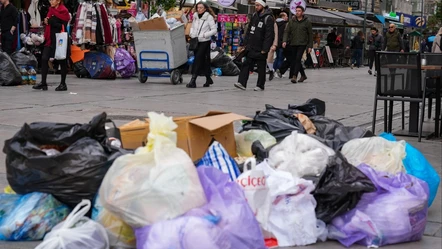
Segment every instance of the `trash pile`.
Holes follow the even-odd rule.
[[[7,175],[10,186],[0,196],[0,240],[43,240],[37,249],[106,248],[173,249],[241,248],[260,249],[291,246],[305,246],[328,240],[336,240],[346,247],[356,244],[374,247],[420,240],[425,230],[428,209],[436,196],[440,178],[436,171],[419,151],[404,141],[398,141],[390,134],[375,135],[359,127],[348,127],[336,121],[325,117],[325,103],[317,99],[312,99],[301,105],[289,105],[286,110],[267,105],[265,111],[259,112],[252,118],[232,113],[213,111],[205,115],[173,118],[150,111],[146,120],[135,120],[116,128],[110,128],[105,125],[111,122],[103,112],[86,124],[35,123],[24,125],[20,131],[5,143]]]

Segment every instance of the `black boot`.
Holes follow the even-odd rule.
[[[48,89],[47,83],[45,83],[41,82],[41,83],[34,85],[32,88],[36,90],[40,90],[47,91]]]
[[[211,87],[209,86],[213,84],[213,81],[211,77],[210,76],[206,76],[206,83],[202,86],[205,87]]]
[[[197,75],[192,75],[192,77],[190,81],[186,86],[188,88],[196,88],[196,83]]]
[[[67,91],[67,88],[66,83],[62,83],[64,82],[60,83],[60,85],[54,90],[57,91]]]

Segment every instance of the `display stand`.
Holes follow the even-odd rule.
[[[237,54],[236,53],[239,47],[243,45],[243,41],[244,27],[247,22],[247,15],[243,15],[239,14],[238,15],[232,14],[218,14],[218,22],[220,26],[220,30],[221,30],[218,34],[217,45],[223,49],[225,53],[233,56]]]

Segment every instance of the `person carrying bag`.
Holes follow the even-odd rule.
[[[190,36],[191,37],[189,49],[194,51],[195,57],[194,63],[192,66],[192,77],[190,82],[185,86],[188,88],[196,88],[196,80],[199,75],[206,75],[206,82],[202,87],[209,87],[213,84],[213,80],[211,78],[211,74],[212,74],[210,66],[211,61],[210,58],[210,53],[211,37],[217,33],[217,27],[214,19],[215,15],[213,11],[205,2],[200,2],[196,5],[197,13],[195,13],[191,29]]]

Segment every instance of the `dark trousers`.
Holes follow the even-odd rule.
[[[362,49],[354,49],[353,52],[352,60],[352,64],[354,64],[359,68],[361,64]]]
[[[242,66],[238,81],[240,83],[245,87],[247,87],[247,82],[249,78],[250,73],[254,68],[255,63],[257,66],[258,77],[257,86],[263,89],[264,89],[265,85],[266,77],[266,70],[267,64],[266,57],[267,59],[267,54],[261,59],[255,59],[248,56],[247,56],[245,61]]]
[[[2,48],[3,52],[5,52],[9,55],[13,53],[14,52],[13,49],[14,35],[9,32],[11,31],[5,31],[7,32],[2,32],[1,37]]]
[[[277,56],[274,62],[274,66],[273,64],[274,70],[280,69],[284,61],[285,56],[284,55],[284,49],[282,48],[278,48],[276,52]]]
[[[292,46],[292,56],[293,60],[291,65],[290,68],[290,75],[293,77],[297,77],[299,72],[301,72],[301,76],[305,76],[305,74],[304,70],[302,66],[302,62],[301,62],[303,54],[306,49],[306,46],[300,45],[302,46]]]
[[[375,59],[376,51],[374,50],[369,50],[368,53],[368,59],[369,65],[369,69],[372,70]]]
[[[197,50],[194,51],[194,55],[195,57],[194,62],[192,66],[192,76],[195,77],[200,76],[198,75],[203,75],[209,78],[210,78],[211,74],[210,61],[210,49],[211,41],[206,41],[208,42],[200,42],[199,41]]]
[[[42,83],[47,83],[48,65],[49,59],[54,55],[50,55],[52,54],[52,48],[48,47],[45,46],[42,55],[42,66],[41,64]],[[67,59],[63,60],[57,60],[57,61],[61,68],[61,83],[66,83],[67,67]]]

